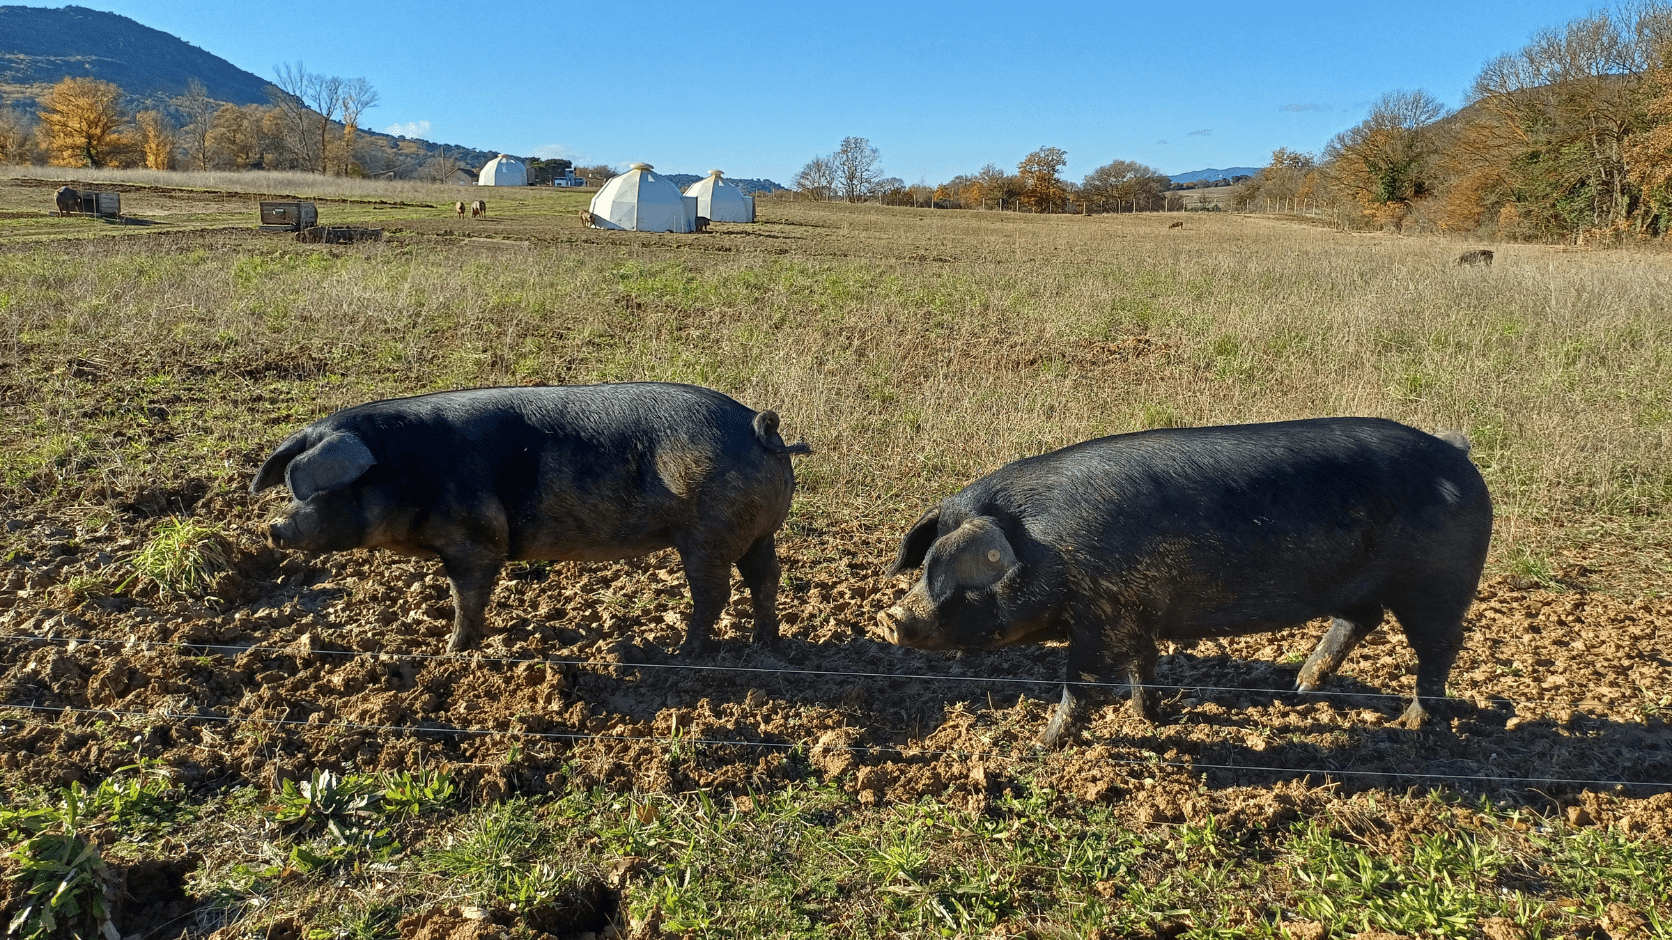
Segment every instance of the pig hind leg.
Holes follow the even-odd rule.
[[[716,561],[713,552],[680,549],[681,560],[693,601],[693,609],[687,624],[687,634],[679,649],[680,655],[697,655],[707,652],[710,646],[712,630],[730,598],[730,562]]]
[[[1462,643],[1462,620],[1473,598],[1473,587],[1457,593],[1461,597],[1446,597],[1443,593],[1404,598],[1389,604],[1390,609],[1399,621],[1409,644],[1417,657],[1416,692],[1409,707],[1394,724],[1407,729],[1420,728],[1445,697],[1446,682]]]
[[[1347,657],[1358,644],[1381,625],[1384,615],[1382,607],[1376,604],[1345,611],[1335,618],[1330,628],[1301,669],[1297,677],[1296,690],[1302,692],[1315,692],[1324,688],[1341,667]]]
[[[774,536],[768,535],[756,541],[735,564],[750,592],[754,618],[753,643],[771,645],[778,639],[779,627],[776,609],[777,588],[782,569],[776,556]]]

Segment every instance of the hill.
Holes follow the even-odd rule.
[[[242,105],[268,102],[264,89],[271,82],[176,37],[123,16],[74,6],[55,9],[0,5],[0,86],[9,86],[7,98],[33,98],[66,76],[92,77],[120,86],[129,96],[148,105],[161,104],[185,93],[187,81],[194,77],[201,81],[215,100]]]
[[[727,176],[726,181],[736,186],[746,194],[768,193],[788,189],[769,179],[735,178]],[[679,174],[662,174],[668,179],[673,182],[682,190],[693,183],[703,179],[707,175]]]
[[[1260,167],[1232,167],[1223,169],[1210,168],[1173,175],[1168,178],[1175,183],[1182,183],[1195,182],[1203,180],[1225,179],[1230,180],[1240,175],[1251,176],[1259,172]]]

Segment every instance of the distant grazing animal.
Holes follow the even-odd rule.
[[[695,232],[707,232],[711,220],[707,217],[697,216],[695,220]]]
[[[1492,250],[1478,249],[1465,252],[1457,259],[1457,265],[1481,265],[1490,266],[1493,261],[1494,254]]]
[[[63,186],[56,191],[55,200],[57,211],[60,217],[68,216],[71,212],[79,210],[80,196],[77,191],[67,186]]]
[[[455,210],[458,217],[463,218],[466,211],[466,204],[463,200],[455,202]]]
[[[487,212],[485,200],[475,200],[471,206],[471,213],[472,217],[485,216]]]
[[[1169,228],[1180,228],[1184,227],[1184,222],[1181,220],[1174,222],[1170,224]]]
[[[597,227],[597,223],[596,216],[588,210],[584,209],[579,210],[579,216],[584,225],[591,227]]]

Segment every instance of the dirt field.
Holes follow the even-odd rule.
[[[931,797],[979,813],[1004,794],[1047,788],[1064,801],[1106,806],[1136,831],[1210,819],[1232,834],[1255,835],[1367,794],[1444,793],[1530,807],[1577,827],[1607,827],[1662,844],[1672,839],[1672,601],[1656,583],[1573,590],[1601,560],[1568,553],[1542,583],[1496,565],[1468,619],[1468,641],[1449,682],[1453,715],[1420,733],[1389,728],[1413,688],[1414,659],[1391,621],[1352,656],[1329,694],[1300,696],[1287,690],[1325,624],[1163,651],[1163,723],[1145,727],[1106,705],[1068,750],[1040,756],[1032,746],[1055,701],[1065,655],[1059,646],[949,657],[897,649],[872,636],[876,617],[908,584],[883,578],[902,530],[852,511],[800,512],[779,539],[785,573],[783,644],[766,650],[748,644],[748,603],[740,588],[718,629],[722,651],[697,663],[675,656],[689,602],[675,556],[666,552],[624,564],[513,565],[495,593],[480,653],[444,655],[453,610],[438,564],[367,552],[305,557],[268,550],[257,535],[280,498],[251,499],[243,489],[268,449],[297,419],[277,413],[241,442],[173,465],[168,476],[111,487],[90,471],[83,486],[49,485],[47,478],[12,478],[0,514],[6,549],[0,580],[0,774],[8,793],[102,779],[142,757],[160,762],[186,791],[206,795],[333,771],[449,767],[479,801],[596,787],[622,792],[751,796],[803,781],[828,781],[866,808]],[[457,220],[443,204],[321,203],[321,221],[387,224],[395,238],[463,253],[597,247],[772,255],[791,246],[789,223],[709,236],[644,237],[582,230],[562,200],[491,199],[488,220]],[[42,363],[15,347],[0,373],[0,402],[22,413],[48,389],[75,384],[85,419],[114,410],[142,417],[123,447],[175,440],[179,413],[208,406],[216,392],[152,386],[95,355]],[[155,224],[114,227],[92,220],[60,220],[94,235],[146,233],[171,253],[217,245],[262,252],[261,235],[223,230],[253,222],[253,197],[223,193],[147,192],[124,197],[124,209]],[[113,581],[159,521],[174,515],[211,521],[226,534],[230,566],[195,600]],[[10,252],[65,233],[27,214],[51,182],[0,181],[0,224]],[[1439,817],[1389,814],[1381,836],[1391,843],[1449,824]],[[190,904],[129,910],[123,933],[160,931]],[[250,395],[290,403],[282,376],[250,369]],[[797,254],[863,257],[870,248],[860,234]],[[962,249],[926,240],[913,251],[949,261]],[[927,492],[903,498],[895,516],[908,519]],[[158,850],[155,865],[205,849]]]

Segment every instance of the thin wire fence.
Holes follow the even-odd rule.
[[[496,657],[473,653],[439,654],[309,648],[308,656],[419,661],[453,661],[510,666],[537,664],[601,670],[637,669],[794,676],[836,679],[856,679],[960,682],[1031,687],[1059,687],[1065,685],[1094,689],[1118,690],[1134,687],[1128,682],[1094,682],[1056,678],[850,671],[806,668],[680,663],[622,662],[555,657],[529,658]],[[204,654],[237,655],[248,653],[271,655],[298,655],[295,647],[51,636],[0,635],[0,641],[64,645],[89,644],[120,646],[124,648],[189,650]],[[1137,688],[1163,692],[1182,691],[1283,696],[1303,695],[1312,699],[1405,700],[1410,694],[1369,691],[1332,691],[1327,689],[1303,693],[1293,688],[1270,688],[1254,686],[1220,686],[1197,683],[1137,684]],[[1520,706],[1552,712],[1564,710],[1580,712],[1607,706],[1606,696],[1622,702],[1650,694],[1643,690],[1598,689],[1584,699],[1521,699],[1498,695],[1480,696],[1497,705]]]
[[[148,711],[30,703],[0,705],[0,709],[39,714],[96,716],[118,720],[166,720],[174,723],[209,722],[386,734],[498,737],[573,743],[589,742],[648,743],[669,747],[753,748],[783,752],[821,750],[913,760],[951,758],[984,761],[1019,761],[1036,752],[1025,745],[1018,751],[924,748],[901,745],[876,745],[706,738],[674,734],[603,734],[570,730],[542,731],[464,727],[450,724],[368,724],[336,720],[272,718],[165,709]],[[1672,781],[1596,777],[1516,776],[1357,768],[1211,763],[1171,760],[1155,757],[1133,758],[1110,754],[1099,759],[1115,765],[1175,769],[1195,773],[1214,771],[1295,777],[1388,779],[1524,787],[1573,786],[1672,789]],[[1058,687],[1060,680],[981,676],[965,676],[677,663],[626,663],[577,659],[493,657],[472,654],[464,662],[506,666],[541,665],[612,671],[650,669],[870,680],[944,681]],[[195,655],[251,652],[270,655],[298,655],[296,648],[88,638],[0,635],[0,641],[39,645],[119,644],[125,648],[170,649]],[[462,660],[460,655],[309,649],[307,655],[402,661]],[[1160,690],[1289,695],[1295,691],[1244,687],[1170,684],[1149,686]],[[1306,695],[1404,700],[1403,694],[1324,691]],[[1545,700],[1519,703],[1554,709],[1595,704]],[[1124,688],[1125,684],[1075,682],[1076,686]]]

